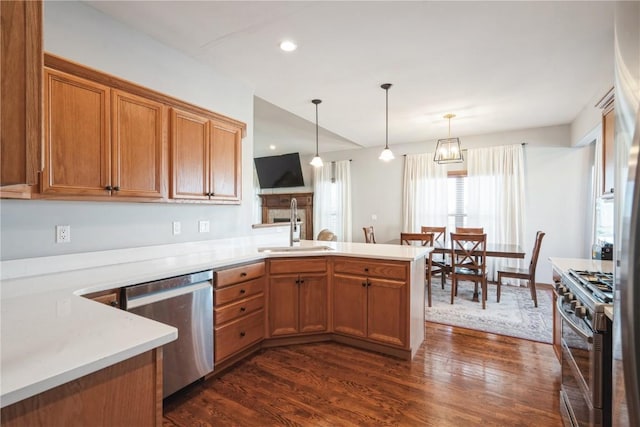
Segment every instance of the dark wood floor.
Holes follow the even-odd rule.
[[[316,343],[263,350],[243,361],[221,376],[194,385],[165,401],[164,426],[266,426],[270,425],[305,426],[535,426],[562,426],[558,401],[560,368],[551,345],[436,324],[427,323],[426,340],[414,359],[410,362],[333,343]]]

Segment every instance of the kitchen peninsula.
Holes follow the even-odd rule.
[[[303,241],[299,250],[287,250],[281,246],[266,252],[250,238],[240,238],[29,259],[2,261],[2,353],[1,366],[3,377],[1,394],[3,422],[7,419],[8,411],[35,396],[151,351],[176,339],[176,329],[81,297],[85,294],[120,288],[140,283],[209,269],[218,270],[247,263],[266,262],[282,259],[324,259],[327,266],[327,327],[320,339],[337,341],[406,358],[413,357],[424,339],[424,262],[430,248],[417,248],[393,245],[370,245],[358,243],[322,242],[324,248],[320,250],[319,242]],[[348,288],[350,276],[359,280],[360,275],[375,288],[376,282],[396,292],[402,307],[394,312],[404,314],[384,320],[390,322],[397,321],[399,326],[386,329],[400,331],[398,340],[380,339],[374,334],[358,336],[343,323],[345,319],[334,315],[334,304],[341,286]],[[271,337],[268,306],[265,312],[265,344]],[[158,392],[154,396],[156,407],[155,422],[161,419],[161,398]],[[380,305],[382,301],[370,295],[368,301]],[[304,337],[297,336],[296,342],[304,342]],[[379,279],[389,274],[393,279]],[[390,294],[382,292],[383,299]]]

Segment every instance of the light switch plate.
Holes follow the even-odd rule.
[[[210,221],[206,220],[200,220],[199,223],[199,232],[202,233],[206,233],[210,232]]]
[[[173,234],[175,235],[179,235],[181,232],[181,223],[178,221],[173,221],[172,225],[173,229]]]

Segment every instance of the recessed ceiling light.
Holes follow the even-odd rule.
[[[269,149],[271,150],[275,150],[276,148],[276,146],[272,144],[270,146],[269,144]]]
[[[294,42],[287,40],[280,42],[280,47],[283,51],[288,52],[289,52],[293,51],[297,49],[297,45]]]

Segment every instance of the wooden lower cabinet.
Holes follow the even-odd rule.
[[[335,332],[386,344],[406,348],[408,344],[408,320],[409,316],[408,297],[408,291],[406,267],[400,263],[381,262],[373,260],[350,260],[335,261],[334,268],[336,274],[334,275],[333,322]],[[357,272],[362,274],[344,274]]]
[[[264,261],[227,268],[214,272],[214,364],[226,361],[242,351],[264,339],[265,323],[265,313],[264,309],[265,301],[264,287],[265,281],[265,268]]]
[[[65,426],[162,426],[162,348],[157,348],[36,395],[1,409],[2,426],[6,427],[59,425]]]
[[[269,299],[268,327],[270,337],[321,332],[328,332],[328,293],[327,260],[323,258],[305,259],[276,259],[270,260]]]

